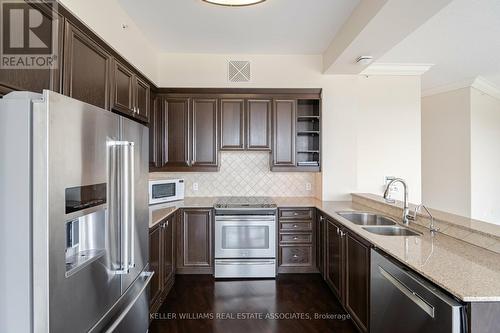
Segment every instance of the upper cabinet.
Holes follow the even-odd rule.
[[[190,118],[189,113],[190,98],[172,98],[166,97],[164,104],[164,113],[163,117],[164,121],[163,125],[164,133],[164,140],[163,145],[164,149],[163,153],[164,159],[162,162],[162,167],[172,171],[190,166],[189,143],[189,122]]]
[[[221,128],[220,145],[221,150],[260,150],[267,151],[271,149],[271,101],[268,99],[221,99],[220,106],[221,106],[220,117]]]
[[[192,137],[191,157],[190,166],[197,167],[218,168],[217,132],[217,121],[218,117],[217,106],[217,99],[194,98],[192,101],[192,115],[191,119]]]
[[[276,170],[281,167],[295,167],[295,140],[296,106],[296,100],[275,100],[274,104],[273,129],[273,145],[272,168]]]
[[[265,99],[261,100],[257,99],[247,100],[247,118],[246,116],[247,124],[246,129],[247,145],[247,149],[252,150],[271,150],[271,121],[272,105],[271,100]]]
[[[13,69],[0,68],[0,97],[12,91],[19,90],[24,90],[34,92],[41,93],[43,89],[48,89],[53,91],[60,92],[61,90],[60,82],[62,51],[63,46],[64,24],[61,23],[65,19],[58,13],[54,12],[46,6],[40,3],[26,3],[26,5],[33,7],[39,10],[42,15],[42,24],[37,27],[37,31],[43,33],[44,35],[52,33],[52,20],[56,18],[60,22],[57,26],[59,30],[55,35],[59,37],[58,44],[58,49],[56,53],[58,59],[59,59],[57,68],[51,69],[36,69],[28,68],[24,69],[12,68]]]
[[[220,104],[220,150],[241,150],[245,149],[245,109],[244,111],[245,103],[244,99],[221,99]]]
[[[130,117],[134,117],[143,122],[149,122],[150,98],[150,88],[148,84],[141,79],[131,70],[114,59],[113,64],[112,92],[111,96],[112,104],[111,109],[114,111]]]
[[[67,20],[65,27],[64,55],[63,72],[63,93],[69,96],[82,101],[105,109],[109,109],[109,101],[110,77],[109,73],[111,65],[111,55],[84,33]]]

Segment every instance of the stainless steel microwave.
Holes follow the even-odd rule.
[[[165,179],[161,180],[149,180],[149,203],[150,205],[185,199],[184,198],[184,192],[185,188],[183,179]]]

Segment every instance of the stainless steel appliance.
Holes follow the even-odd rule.
[[[49,91],[39,94],[20,92],[10,93],[0,100],[1,165],[0,170],[0,245],[0,265],[2,269],[0,276],[0,332],[146,332],[148,328],[149,297],[148,286],[152,273],[148,272],[148,128],[110,112]]]
[[[374,333],[381,332],[451,332],[455,333],[466,332],[465,310],[463,305],[453,297],[445,293],[413,272],[376,250],[371,250],[371,298],[370,332]]]
[[[160,180],[149,180],[149,205],[181,200],[185,199],[184,198],[185,187],[183,179],[164,179]]]
[[[276,204],[268,198],[260,197],[229,197],[220,199],[215,205],[215,278],[272,278],[276,276]]]

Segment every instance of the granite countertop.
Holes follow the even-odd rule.
[[[374,212],[378,211],[366,206],[348,201],[327,202],[318,200],[314,198],[288,197],[286,198],[273,198],[279,207],[316,207],[361,237],[365,239],[394,258],[408,266],[463,301],[468,302],[481,302],[500,301],[500,254],[467,243],[440,233],[432,237],[428,230],[416,224],[412,224],[411,228],[421,232],[421,237],[384,236],[373,234],[354,224],[337,214],[337,212],[352,210]],[[151,217],[150,226],[152,226],[174,212],[178,208],[212,207],[218,198],[199,197],[201,198],[186,198],[186,200],[162,205],[150,206]]]

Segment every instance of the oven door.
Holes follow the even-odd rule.
[[[257,215],[225,216],[216,216],[215,221],[215,258],[275,258],[275,215]]]

